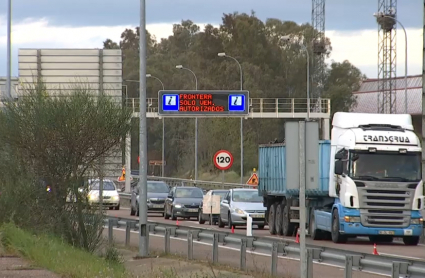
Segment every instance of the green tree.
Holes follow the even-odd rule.
[[[180,64],[194,71],[198,78],[198,86],[200,90],[236,90],[240,89],[239,67],[233,60],[216,56],[221,51],[236,58],[242,65],[244,77],[243,88],[250,91],[250,98],[260,98],[269,99],[268,109],[274,109],[274,98],[306,98],[306,57],[299,44],[295,43],[289,44],[281,40],[281,36],[290,35],[296,41],[311,42],[314,30],[310,24],[300,25],[294,22],[274,19],[261,20],[254,14],[236,13],[223,14],[222,22],[218,28],[208,24],[203,30],[191,20],[185,20],[172,26],[172,35],[158,42],[153,41],[152,36],[148,36],[147,72],[160,78],[165,84],[166,89],[185,90],[194,90],[193,76],[187,71],[177,70],[175,66]],[[240,168],[239,152],[240,148],[239,119],[199,119],[198,168],[207,173],[216,171],[212,163],[212,157],[215,151],[222,148],[231,151],[235,158],[233,169],[238,173]],[[167,175],[179,175],[187,177],[194,172],[194,119],[166,119],[165,151],[167,164]],[[332,113],[336,111],[346,111],[356,103],[351,93],[364,77],[359,70],[347,62],[332,64],[329,68],[325,68],[326,78],[324,97],[331,97]],[[284,119],[246,119],[244,123],[244,165],[247,171],[257,166],[257,154],[258,144],[284,138]],[[138,37],[128,29],[123,32],[119,45],[124,52],[131,48],[133,57],[127,62],[128,56],[124,56],[124,79],[138,79]],[[161,159],[162,121],[155,119],[148,119],[148,159]],[[147,98],[157,98],[157,92],[161,89],[159,83],[149,79],[147,85]],[[133,169],[137,164],[138,145],[136,129],[133,139]],[[130,95],[138,97],[138,84],[129,84]],[[316,59],[312,52],[312,43],[306,43],[311,59]],[[281,109],[290,109],[290,104],[282,100]],[[115,45],[107,39],[104,47]],[[258,107],[259,103],[252,99],[252,107]],[[327,37],[327,45],[332,44]],[[329,47],[329,55],[333,48]]]

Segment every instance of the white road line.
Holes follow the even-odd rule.
[[[384,255],[393,257],[397,258],[401,258],[410,259],[419,260],[423,261],[424,259],[422,258],[414,257],[399,255],[388,253],[383,253],[378,251],[378,253]]]
[[[312,262],[315,264],[337,268],[340,270],[345,270],[341,266],[325,263],[314,261]],[[271,255],[254,251],[246,250],[246,252],[250,254],[257,255],[265,257],[271,257]],[[386,277],[391,277],[391,275],[388,275],[371,271],[361,271],[361,272],[373,274]],[[279,259],[283,259],[295,261],[300,261],[300,259],[286,256],[278,256]],[[235,251],[240,252],[240,249],[226,246],[219,245],[218,247],[224,249],[232,250]],[[212,246],[212,243],[201,242],[197,241],[194,240],[193,243],[209,246]],[[187,241],[187,239],[182,238],[170,237],[170,239],[182,241]],[[154,234],[150,233],[150,237],[151,236],[163,238],[166,236],[162,235]],[[117,230],[125,232],[125,229],[119,228],[114,228],[114,230]],[[137,231],[129,231],[132,233],[139,234],[139,232]],[[105,228],[109,228],[106,225]]]

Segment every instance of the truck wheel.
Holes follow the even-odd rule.
[[[312,209],[310,213],[310,217],[309,230],[311,237],[314,240],[322,240],[323,238],[323,234],[321,230],[315,228],[315,222],[314,209]]]
[[[294,230],[295,230],[295,226],[293,222],[292,224],[290,221],[290,213],[289,215],[290,204],[288,203],[287,202],[283,209],[282,218],[282,232],[284,236],[293,236]]]
[[[419,236],[411,236],[407,237],[403,237],[403,241],[405,245],[414,246],[418,245],[420,238]]]
[[[279,203],[276,208],[275,226],[276,233],[279,235],[283,235],[282,223],[283,213],[283,204],[281,203]]]
[[[332,214],[332,224],[331,233],[332,241],[335,243],[346,243],[347,241],[347,237],[343,235],[340,234],[339,229],[340,224],[339,221],[339,215],[337,210],[335,209]]]
[[[270,205],[270,209],[269,213],[268,222],[269,230],[270,234],[275,235],[276,233],[275,223],[276,217],[276,203],[274,203]]]

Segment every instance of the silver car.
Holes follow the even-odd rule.
[[[245,226],[247,222],[247,215],[249,214],[252,218],[252,224],[257,225],[259,229],[263,229],[266,225],[265,218],[266,207],[263,206],[263,201],[262,197],[258,195],[258,189],[247,189],[239,188],[237,189],[230,189],[229,191],[220,203],[220,215],[218,219],[218,225],[221,229],[227,224],[229,228],[236,226]]]
[[[161,181],[152,181],[148,180],[147,183],[147,212],[159,213],[163,215],[165,201],[167,197],[170,190],[169,186],[165,182]],[[139,216],[139,187],[135,181],[132,186],[133,188],[130,203],[130,215],[135,215]]]

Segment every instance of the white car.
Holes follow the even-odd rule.
[[[111,180],[103,179],[103,206],[108,207],[111,209],[120,210],[120,198],[115,183]],[[89,186],[88,199],[90,205],[99,205],[99,194],[100,180],[97,179],[91,182]]]

